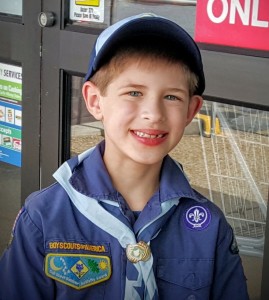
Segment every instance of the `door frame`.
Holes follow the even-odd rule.
[[[53,27],[44,27],[42,30],[42,44],[47,46],[42,47],[41,92],[41,150],[40,154],[41,164],[41,187],[45,187],[54,182],[52,175],[61,163],[68,158],[67,147],[69,146],[70,132],[70,119],[66,118],[70,111],[70,107],[68,107],[70,98],[70,87],[68,84],[72,75],[83,77],[87,70],[87,63],[89,58],[90,52],[94,45],[97,36],[108,24],[93,24],[92,27],[84,27],[70,24],[67,22],[69,13],[67,0],[46,0],[43,3],[43,11],[52,11],[55,16],[55,23]]]
[[[25,198],[33,191],[40,187],[40,159],[39,155],[40,145],[40,64],[41,60],[40,55],[41,31],[37,21],[37,16],[41,9],[41,0],[29,0],[23,2],[23,13],[22,17],[1,15],[0,20],[1,33],[0,38],[0,61],[4,63],[18,65],[22,67],[22,141],[22,157],[21,180],[21,203],[23,203]]]

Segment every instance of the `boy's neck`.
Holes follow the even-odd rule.
[[[107,162],[104,158],[107,169],[112,181],[114,186],[117,190],[124,198],[131,210],[136,211],[142,211],[145,206],[149,200],[159,187],[159,179],[160,175],[161,163],[157,165],[151,165],[147,166],[136,164],[125,163],[121,161],[119,165],[115,160]]]

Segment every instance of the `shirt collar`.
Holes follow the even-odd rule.
[[[104,152],[105,142],[103,141],[93,149],[87,157],[74,167],[74,159],[71,159],[69,163],[73,168],[73,173],[70,179],[70,182],[74,189],[87,196],[100,200],[111,200],[118,201],[119,197],[119,194],[113,185],[110,177],[107,171],[102,157]],[[161,171],[160,182],[160,188],[158,192],[159,196],[159,201],[162,202],[178,197],[179,198],[191,198],[199,202],[203,202],[204,198],[200,194],[195,192],[191,187],[185,175],[179,165],[168,154],[164,159]]]

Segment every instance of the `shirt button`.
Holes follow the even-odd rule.
[[[195,295],[189,295],[187,299],[188,300],[196,300],[196,299]]]

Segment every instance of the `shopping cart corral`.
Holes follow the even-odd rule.
[[[210,139],[207,138],[203,131],[205,127],[200,122],[201,142],[206,173],[208,190],[210,199],[221,207],[228,221],[231,225],[234,231],[241,254],[262,256],[263,252],[269,183],[269,113],[260,111],[255,109],[249,109],[223,104],[206,102],[201,112],[209,116],[211,129]],[[218,130],[216,130],[216,119],[217,121]]]

